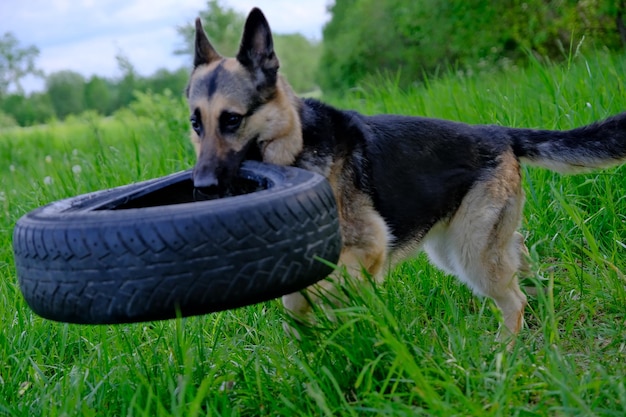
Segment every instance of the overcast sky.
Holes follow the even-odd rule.
[[[16,36],[22,46],[35,45],[40,49],[40,54],[35,64],[47,74],[67,69],[82,73],[86,78],[94,74],[106,77],[115,77],[120,75],[115,57],[120,51],[127,56],[140,74],[145,76],[153,74],[158,68],[176,69],[187,64],[184,57],[171,53],[181,45],[181,38],[176,31],[177,26],[192,22],[200,10],[207,9],[207,0],[0,0],[0,34],[11,32]],[[329,17],[326,6],[333,0],[223,0],[222,3],[246,15],[252,7],[260,7],[264,12],[274,32],[283,33],[299,32],[310,38],[321,39],[321,29]],[[29,80],[23,85],[29,91],[43,88],[43,81]]]

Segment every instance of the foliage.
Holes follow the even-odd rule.
[[[64,70],[49,75],[46,80],[46,88],[54,109],[57,116],[62,119],[71,114],[79,114],[85,107],[85,80],[81,74],[68,70]]]
[[[144,93],[139,91],[135,92],[134,100],[130,103],[128,107],[120,110],[113,115],[118,119],[126,121],[132,125],[136,120],[140,120],[150,123],[156,136],[161,132],[178,132],[175,141],[181,141],[183,137],[187,137],[189,113],[186,102],[182,95],[178,94],[174,94],[167,89],[163,94],[155,94],[151,92]]]
[[[30,74],[40,76],[42,75],[40,71],[36,69],[34,63],[35,59],[39,54],[39,49],[35,46],[21,47],[16,37],[10,32],[6,32],[0,39],[0,98],[5,95],[13,88],[13,92],[18,93],[24,93],[20,82],[25,76]]]
[[[11,116],[7,114],[0,110],[0,130],[3,129],[8,128],[17,127],[19,126],[16,120]]]
[[[169,91],[177,95],[182,96],[188,80],[190,72],[190,69],[186,68],[181,68],[172,72],[164,68],[156,70],[155,73],[150,76],[143,78],[139,83],[141,92],[163,93]]]
[[[275,48],[280,61],[282,73],[300,94],[318,90],[320,85],[327,95],[341,95],[351,88],[360,88],[378,79],[379,74],[397,78],[399,84],[404,87],[430,79],[451,69],[470,74],[474,72],[492,72],[517,66],[525,66],[535,59],[557,61],[566,59],[577,50],[584,52],[596,48],[618,50],[626,45],[626,0],[507,0],[503,1],[463,0],[440,1],[434,0],[390,0],[382,2],[371,0],[336,0],[329,9],[333,17],[325,27],[323,45],[297,34],[274,34]],[[121,76],[111,79],[95,76],[85,79],[78,74],[65,71],[49,74],[46,78],[46,91],[25,96],[20,90],[20,80],[27,74],[41,75],[34,64],[39,50],[34,46],[24,47],[8,32],[0,40],[0,110],[11,120],[22,126],[30,126],[90,110],[108,116],[134,102],[136,92],[161,94],[169,90],[176,96],[184,91],[190,68],[173,71],[162,69],[147,77],[138,74],[130,58],[121,52],[116,56]],[[236,53],[245,17],[218,0],[209,0],[199,13],[211,40],[219,51],[229,57]],[[193,51],[194,26],[189,23],[178,28],[182,43],[177,53],[190,56],[189,68]]]
[[[121,52],[116,57],[121,74],[120,79],[109,79],[93,75],[87,81],[80,73],[64,70],[46,75],[46,88],[44,92],[36,92],[26,95],[21,90],[20,80],[26,75],[30,74],[43,76],[41,71],[35,68],[35,59],[40,52],[34,46],[23,48],[10,32],[0,39],[0,114],[0,127],[8,127],[16,123],[20,126],[29,126],[45,123],[55,118],[63,119],[71,115],[77,115],[87,111],[93,111],[103,115],[110,115],[118,109],[128,106],[135,98],[135,92],[165,93],[169,91],[182,96],[190,70],[182,68],[174,71],[159,69],[152,76],[142,77],[137,73],[130,59]]]
[[[227,56],[234,56],[237,52],[242,31],[245,21],[245,16],[226,6],[219,0],[208,0],[206,10],[199,11],[199,16],[202,20],[203,26],[210,39],[212,44],[217,51]],[[177,28],[178,33],[183,39],[183,46],[174,52],[182,55],[186,55],[190,57],[190,65],[193,61],[195,30],[195,24],[186,24]]]
[[[104,78],[94,75],[85,83],[84,90],[84,108],[92,110],[104,115],[110,114],[113,110],[115,105],[114,86]]]
[[[168,91],[181,97],[188,79],[189,71],[183,68],[173,71],[162,69],[157,70],[153,75],[146,77],[139,76],[132,67],[125,67],[126,71],[120,79],[108,79],[94,75],[86,81],[80,74],[70,71],[61,71],[50,74],[46,79],[46,91],[33,93],[28,96],[21,94],[9,94],[0,99],[0,110],[21,126],[30,126],[44,123],[54,118],[63,119],[69,115],[76,115],[88,111],[94,111],[102,115],[110,115],[119,109],[129,106],[135,99],[137,93],[156,93],[163,94]],[[129,65],[129,60],[124,63]]]
[[[276,53],[279,59],[281,74],[285,77],[296,92],[303,93],[308,93],[318,88],[315,79],[317,69],[321,55],[321,45],[317,44],[300,34],[277,34],[274,39]]]
[[[613,50],[626,47],[626,35],[619,36],[624,26],[623,13],[625,9],[623,0],[618,3],[611,0],[524,0],[489,1],[477,0],[455,0],[443,2],[435,0],[420,0],[416,1],[394,0],[383,2],[372,0],[338,0],[330,8],[332,19],[324,29],[324,41],[318,81],[325,91],[338,91],[357,86],[369,77],[378,73],[400,73],[400,84],[407,85],[451,67],[476,70],[527,62],[530,50],[535,56],[559,60],[567,58],[570,47],[577,47],[585,38],[584,48],[603,46]]]
[[[332,311],[332,321],[319,311],[318,324],[299,341],[285,337],[280,322],[288,320],[277,301],[194,318],[116,326],[81,326],[41,320],[27,307],[19,292],[11,249],[13,223],[29,210],[57,199],[166,174],[193,166],[193,151],[188,140],[187,109],[178,95],[140,94],[130,108],[106,118],[90,113],[42,126],[0,131],[0,322],[0,414],[12,416],[251,416],[289,415],[308,416],[461,416],[624,415],[626,411],[624,344],[626,337],[626,306],[624,241],[625,167],[583,175],[561,177],[544,170],[524,168],[527,202],[523,227],[535,271],[525,284],[534,291],[526,315],[527,325],[511,353],[495,342],[499,314],[491,301],[476,298],[456,280],[432,268],[423,257],[397,266],[378,290],[348,288],[349,303]],[[333,103],[368,113],[388,112],[439,117],[470,122],[569,129],[626,109],[626,56],[603,54],[573,57],[564,66],[533,61],[529,68],[513,68],[499,74],[447,75],[404,90],[396,79],[378,79],[366,88],[352,91]]]
[[[116,57],[120,71],[122,72],[122,76],[116,86],[116,103],[115,107],[119,108],[123,107],[131,102],[133,97],[133,94],[137,87],[138,75],[133,64],[127,56],[120,52]]]
[[[319,62],[321,51],[321,45],[314,41],[310,40],[299,34],[284,34],[274,33],[273,37],[275,50],[281,64],[281,72],[289,81],[292,86],[297,92],[306,93],[316,89],[315,74]],[[204,29],[215,49],[224,56],[236,56],[245,20],[245,16],[226,6],[219,0],[208,0],[207,9],[199,12],[199,16],[202,20]],[[183,47],[175,52],[191,57],[188,62],[192,63],[195,31],[195,25],[190,23],[176,29],[183,39]]]
[[[33,93],[28,97],[18,94],[11,94],[4,97],[0,102],[0,108],[6,115],[11,117],[19,126],[27,126],[44,123],[49,120],[55,117],[55,112],[49,97],[48,93]]]

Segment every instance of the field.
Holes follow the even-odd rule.
[[[338,416],[506,416],[583,415],[622,416],[626,414],[626,168],[565,177],[538,169],[524,167],[527,201],[522,229],[530,249],[534,274],[525,280],[530,295],[525,328],[511,353],[495,341],[499,318],[493,302],[475,297],[462,284],[431,267],[423,257],[399,266],[379,289],[354,295],[346,307],[336,310],[334,323],[320,316],[319,325],[299,342],[285,336],[281,324],[285,317],[278,301],[200,317],[132,325],[106,326],[80,326],[46,321],[33,314],[22,299],[14,272],[11,244],[13,224],[23,213],[56,199],[154,177],[191,167],[194,155],[187,140],[188,114],[182,99],[177,96],[141,95],[132,108],[107,119],[92,114],[48,126],[0,131],[0,416],[255,416],[259,415]],[[337,105],[369,113],[390,112],[438,117],[474,123],[494,123],[514,126],[568,129],[626,110],[626,56],[598,55],[577,57],[560,66],[536,63],[529,68],[496,73],[452,74],[401,92],[392,79],[332,101]]]

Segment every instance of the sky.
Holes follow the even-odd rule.
[[[0,0],[0,34],[12,31],[22,46],[36,45],[41,51],[35,65],[46,74],[62,70],[73,70],[88,78],[93,74],[109,78],[114,78],[121,75],[115,56],[121,52],[128,58],[140,75],[147,76],[162,68],[173,70],[188,65],[188,57],[174,55],[173,51],[181,46],[182,38],[176,33],[176,27],[193,22],[199,11],[207,9],[207,0]],[[260,7],[266,16],[273,31],[277,33],[290,33],[299,32],[312,39],[321,39],[322,26],[330,19],[326,6],[333,0],[222,0],[222,4],[246,15],[254,7]],[[27,93],[43,89],[44,81],[28,77],[23,86]]]

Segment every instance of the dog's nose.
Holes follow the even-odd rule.
[[[219,185],[218,184],[218,180],[214,170],[210,169],[205,166],[198,166],[197,164],[193,171],[193,182],[195,188],[207,188]]]

